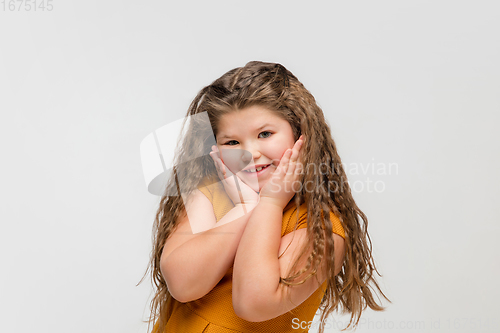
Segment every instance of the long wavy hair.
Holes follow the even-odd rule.
[[[167,183],[165,194],[160,201],[153,228],[153,247],[149,265],[143,278],[151,268],[151,278],[156,290],[152,301],[149,322],[157,322],[159,332],[163,332],[172,311],[172,298],[160,269],[160,258],[166,241],[176,228],[180,217],[185,211],[182,197],[170,195],[181,188],[185,194],[197,188],[204,177],[213,176],[216,171],[209,153],[214,142],[213,133],[217,136],[219,120],[223,115],[257,105],[267,108],[289,122],[296,142],[302,133],[306,139],[302,148],[301,162],[307,167],[300,180],[302,184],[315,184],[314,188],[303,186],[295,195],[295,205],[307,203],[307,244],[302,248],[301,256],[305,255],[312,244],[313,251],[308,257],[306,267],[300,271],[296,270],[300,257],[293,265],[292,273],[279,282],[290,286],[300,284],[315,275],[322,261],[326,259],[327,275],[327,287],[319,308],[321,312],[319,332],[323,333],[326,320],[334,310],[351,314],[349,323],[343,330],[357,327],[362,312],[368,305],[372,310],[381,311],[386,309],[377,303],[370,288],[382,295],[387,301],[391,302],[381,290],[374,276],[375,271],[380,277],[372,256],[372,245],[367,229],[368,219],[355,203],[329,127],[325,120],[323,112],[316,102],[314,97],[293,74],[280,64],[252,61],[241,67],[231,70],[201,90],[189,106],[187,117],[206,112],[213,132],[206,130],[207,124],[202,121],[191,121],[188,132],[197,134],[189,136],[181,143],[173,165],[183,163],[183,167],[177,167]],[[331,211],[339,218],[345,232],[345,253],[342,268],[339,274],[334,274],[334,240],[332,234],[332,223],[329,217]],[[308,165],[327,166],[327,173],[314,167],[312,172]],[[295,281],[306,270],[313,272],[301,281]],[[202,156],[194,160],[189,158],[193,156]]]

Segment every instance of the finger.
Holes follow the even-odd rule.
[[[280,174],[281,174],[285,175],[287,172],[289,162],[292,154],[292,150],[291,149],[287,149],[284,154],[280,162],[279,169]]]
[[[221,171],[219,164],[216,159],[213,153],[210,154],[214,162],[215,167],[217,175],[221,181],[224,180],[224,176],[222,172]]]
[[[292,154],[290,157],[290,161],[294,163],[298,160],[298,157],[299,155],[302,142],[298,140],[292,149]]]
[[[232,172],[225,164],[222,160],[223,159],[219,158],[219,162],[222,167],[223,171],[224,174],[226,178],[231,177],[234,175]]]
[[[215,156],[215,152],[212,150],[209,154],[213,162],[217,172],[218,170],[219,172],[219,167]]]
[[[304,142],[303,135],[295,142],[294,146],[294,150],[295,149],[299,152],[300,152],[303,146]]]
[[[218,150],[217,146],[217,158],[221,167],[223,173],[226,178],[233,176],[234,174],[231,170],[224,162],[222,158],[222,152]]]
[[[221,180],[224,180],[226,177],[224,167],[219,157],[218,158],[218,153],[214,150],[214,146],[212,146],[212,151],[210,154],[214,162],[216,169],[218,175]]]
[[[295,170],[293,171],[297,174],[298,174],[302,173],[303,167],[301,160],[302,150],[304,142],[303,135],[301,135],[299,139],[296,143],[294,147],[296,148],[297,152],[297,154],[291,157],[295,165]]]
[[[299,154],[303,143],[302,139],[301,141],[302,135],[295,143],[292,149],[292,154],[291,154],[289,163],[288,170],[287,174],[290,174],[294,172],[295,170],[295,165],[298,159]]]
[[[296,167],[296,163],[298,155],[298,150],[294,149],[293,148],[290,158],[287,169],[287,176],[289,177],[293,175],[295,171]]]
[[[221,157],[220,151],[219,151],[217,146],[213,146],[215,151],[215,158],[218,165],[222,174],[223,174],[224,178],[228,178],[228,174],[227,170],[228,170],[222,160]]]
[[[215,150],[214,151],[214,146],[212,146],[212,150],[209,154],[211,157],[213,161],[217,171],[220,171],[220,166],[217,159],[217,154]]]

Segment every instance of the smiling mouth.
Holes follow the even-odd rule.
[[[270,164],[268,165],[254,169],[244,170],[243,171],[247,173],[258,173],[258,172],[263,170],[269,167],[272,164]]]

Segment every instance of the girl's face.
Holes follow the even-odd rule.
[[[271,111],[262,106],[252,106],[242,110],[236,111],[222,116],[218,125],[217,146],[221,154],[224,164],[247,184],[256,189],[258,184],[259,192],[275,171],[285,151],[293,147],[295,142],[292,129],[289,123]],[[259,171],[260,167],[265,167]]]

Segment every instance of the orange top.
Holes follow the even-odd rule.
[[[273,319],[262,322],[249,322],[242,319],[235,314],[232,304],[232,277],[233,267],[230,267],[218,284],[207,294],[199,299],[189,302],[181,303],[172,298],[173,309],[164,333],[211,333],[260,332],[265,333],[272,332],[289,333],[308,332],[298,330],[300,323],[312,321],[323,297],[326,286],[326,281],[307,299],[293,310]],[[221,183],[217,182],[208,186],[199,188],[208,198],[212,202],[217,222],[235,206],[226,193]],[[297,210],[295,205],[284,211],[281,236],[294,232]],[[296,229],[307,228],[307,208],[305,203],[299,207],[299,221]],[[333,227],[333,232],[345,238],[344,230],[337,216],[330,212],[330,217]],[[157,333],[158,321],[154,327],[152,333]]]

